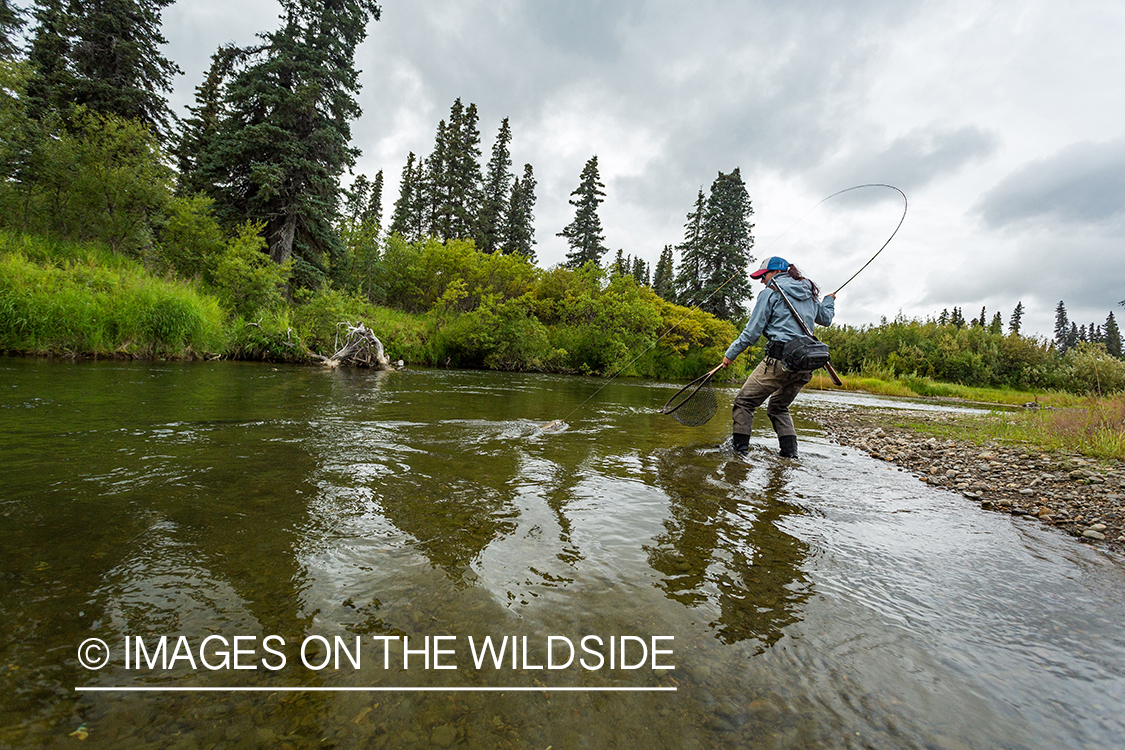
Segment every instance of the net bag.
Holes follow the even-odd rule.
[[[717,411],[718,404],[714,388],[711,383],[712,378],[719,366],[709,372],[684,386],[666,402],[661,412],[670,416],[682,425],[689,426],[700,426],[710,421]]]

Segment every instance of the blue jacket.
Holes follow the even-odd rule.
[[[746,327],[724,354],[728,359],[733,360],[747,348],[755,343],[763,333],[771,341],[786,342],[803,335],[799,325],[780,296],[771,288],[767,287],[759,296]],[[814,300],[808,280],[799,281],[779,273],[773,280],[786,294],[811,331],[815,331],[814,324],[830,325],[834,317],[834,298],[828,297],[822,301]]]

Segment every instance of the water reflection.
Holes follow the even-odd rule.
[[[84,722],[91,744],[112,747],[523,747],[1095,747],[1125,731],[1115,707],[1125,695],[1120,568],[1063,539],[950,498],[861,454],[839,451],[810,436],[801,462],[781,460],[763,446],[747,463],[702,446],[718,443],[726,425],[687,430],[654,413],[668,389],[638,382],[604,383],[590,379],[454,372],[359,373],[240,365],[69,364],[0,360],[8,388],[0,391],[0,610],[8,635],[0,644],[0,747],[55,746]],[[604,672],[475,669],[463,652],[454,672],[383,670],[381,659],[356,670],[308,670],[291,663],[281,672],[79,669],[74,648],[84,638],[145,634],[285,635],[292,647],[306,635],[505,636],[672,635],[676,669]],[[123,684],[283,686],[527,686],[532,694],[75,695],[74,686]],[[678,693],[560,694],[557,687],[678,685]],[[568,428],[544,435],[537,425],[565,416]]]
[[[668,494],[671,505],[665,529],[649,550],[650,565],[664,575],[659,584],[669,598],[693,608],[710,608],[717,613],[709,623],[719,640],[728,644],[750,639],[759,641],[758,653],[780,640],[785,627],[799,620],[801,604],[809,597],[810,584],[801,567],[809,551],[808,545],[782,530],[780,522],[787,516],[802,512],[789,502],[786,477],[792,463],[770,458],[763,469],[754,469],[749,462],[733,458],[721,461],[717,471],[713,452],[701,460],[698,450],[678,449],[662,453],[658,465],[658,481]],[[753,487],[759,473],[765,473],[763,486]]]

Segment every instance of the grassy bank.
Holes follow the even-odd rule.
[[[92,244],[56,243],[46,239],[0,232],[0,350],[25,353],[109,356],[190,358],[223,351],[226,345],[225,313],[216,300],[188,282],[151,276],[141,264]]]
[[[1079,405],[1067,408],[1018,411],[996,411],[986,415],[958,415],[942,422],[911,420],[900,420],[895,423],[920,433],[981,444],[992,441],[1046,451],[1072,452],[1095,458],[1125,461],[1125,394],[1109,397],[1087,397]]]

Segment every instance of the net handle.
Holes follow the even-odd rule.
[[[723,365],[720,364],[708,372],[685,385],[669,398],[660,411],[663,414],[671,414],[689,401],[696,391],[703,387]],[[691,395],[684,399],[678,404],[670,409],[669,406],[673,401],[690,388],[695,387]]]

